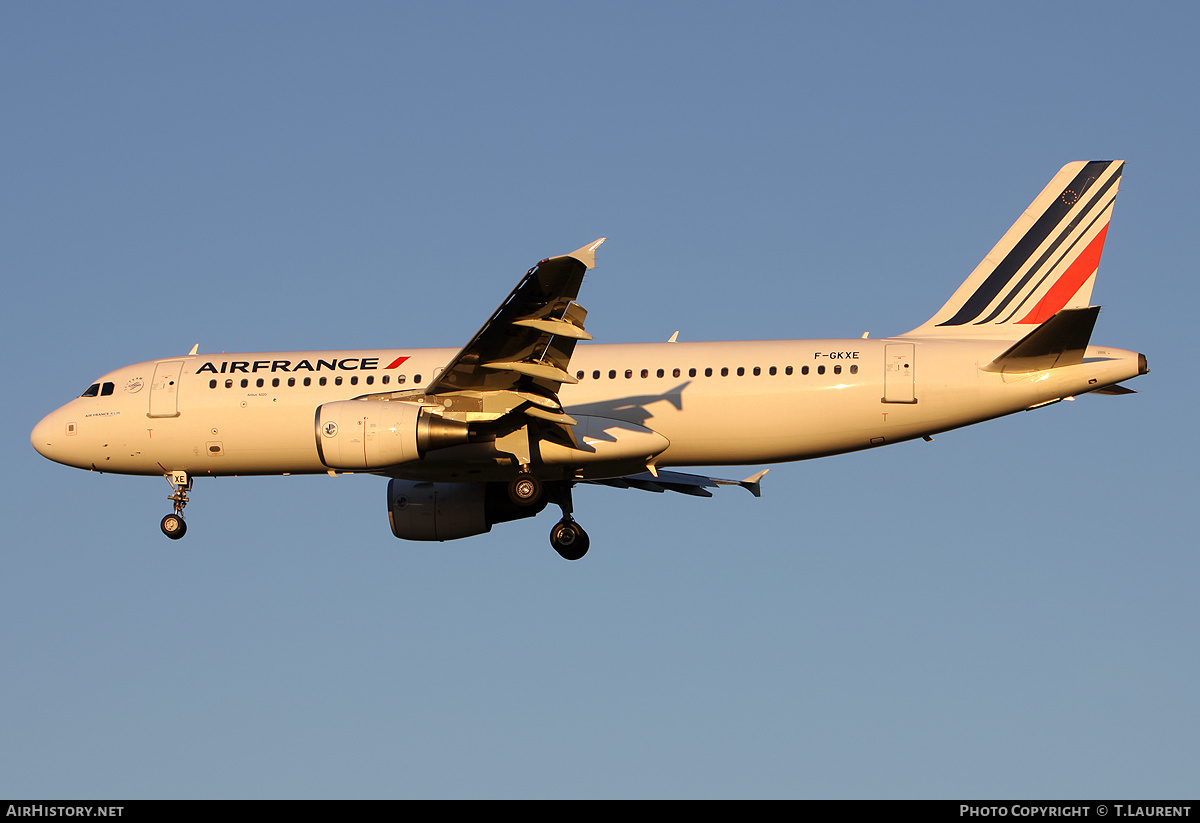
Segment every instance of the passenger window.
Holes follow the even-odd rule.
[[[245,378],[241,379],[240,384],[242,388],[247,388],[249,384],[248,378]]]
[[[402,374],[397,376],[396,380],[397,384],[404,384],[406,380],[406,376]]]
[[[579,381],[580,380],[584,379],[585,375],[585,371],[580,370],[576,372],[576,377]]]
[[[697,372],[696,368],[690,368],[689,371],[689,377],[693,378],[697,376]]]
[[[769,375],[774,376],[777,374],[777,369],[774,365],[769,368]]]
[[[602,373],[598,370],[594,370],[592,375],[593,379],[600,379]]]
[[[633,374],[633,373],[632,369],[626,369],[625,372],[625,378],[628,379],[632,378]]]
[[[311,386],[311,377],[305,377],[303,381],[303,386],[307,387]]]
[[[217,385],[217,380],[213,379],[209,381],[209,385],[210,389],[215,389]]]
[[[358,381],[358,377],[355,375],[350,377],[350,384],[353,385],[357,385]]]
[[[327,385],[327,377],[325,376],[321,376],[318,381],[320,386],[324,386]]]
[[[820,365],[817,369],[817,374],[822,376],[825,372],[825,367],[824,365]]]
[[[793,374],[793,367],[788,365],[785,369],[785,374],[789,376]]]
[[[681,375],[681,371],[679,368],[675,368],[672,373],[674,378],[679,378]]]
[[[389,384],[390,380],[390,375],[384,375],[382,378],[381,382],[385,385]],[[307,381],[306,384],[307,386]]]
[[[761,372],[761,368],[756,366],[753,370],[753,375],[756,376],[760,376]]]
[[[233,380],[228,378],[225,382],[225,388],[230,390],[233,386]]]
[[[368,375],[365,379],[366,384],[371,386],[374,382],[374,376],[372,375]]]
[[[842,368],[840,364],[834,366],[833,369],[834,374],[841,374]]]
[[[617,374],[615,370],[610,370],[609,373],[609,379],[615,379]]]
[[[272,381],[272,387],[276,387],[276,388],[280,386],[280,379],[278,378],[273,378]]]
[[[414,383],[419,384],[421,383],[421,375],[419,374],[415,374],[414,377]]]
[[[728,367],[722,367],[721,370],[721,376],[724,377],[728,376],[729,372],[729,371]]]
[[[95,383],[88,387],[85,392],[81,394],[81,397],[94,397],[98,396],[100,387],[100,383]]]
[[[853,374],[857,374],[858,372],[858,366],[856,365],[851,365],[849,369],[850,373]]]
[[[712,368],[710,367],[706,367],[704,373],[705,377],[711,377],[712,375]]]
[[[745,371],[744,367],[738,367],[737,370],[737,376],[744,376]]]
[[[287,383],[288,387],[294,387],[295,385],[295,378],[293,377],[289,377]]]
[[[342,385],[343,381],[343,377],[339,375],[335,377],[335,385],[339,386]]]
[[[804,375],[808,375],[810,370],[808,366],[803,366],[801,369],[801,374]]]
[[[648,378],[650,372],[646,369],[642,369],[640,374],[642,379]]]
[[[258,378],[256,381],[256,386],[259,387],[263,387],[265,383],[264,378]]]

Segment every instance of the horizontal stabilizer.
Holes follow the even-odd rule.
[[[1125,395],[1138,393],[1134,390],[1119,384],[1112,384],[1099,389],[1094,390],[1089,394],[1114,395]]]
[[[1101,307],[1092,307],[1061,310],[1036,328],[982,369],[989,372],[1030,372],[1081,364]]]

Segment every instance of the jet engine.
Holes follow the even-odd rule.
[[[434,410],[438,407],[403,401],[383,401],[349,400],[322,404],[316,411],[316,444],[321,461],[329,468],[347,470],[374,470],[420,459],[430,450],[467,443],[469,439],[469,427],[466,422],[446,419]]]
[[[519,508],[509,500],[506,483],[434,483],[392,479],[388,485],[388,504],[391,527],[396,537],[409,540],[445,541],[486,533],[494,524],[537,515],[546,505],[545,497],[537,506]]]

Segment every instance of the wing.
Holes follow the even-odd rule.
[[[602,238],[570,254],[543,260],[530,270],[472,339],[449,363],[425,391],[429,394],[467,391],[490,392],[530,392],[540,395],[556,395],[562,383],[578,382],[566,371],[577,340],[591,340],[583,327],[587,312],[575,302],[586,270],[593,268],[595,251],[606,239]]]
[[[659,493],[670,491],[702,497],[711,497],[712,493],[708,489],[723,485],[736,485],[747,489],[756,497],[761,496],[761,480],[770,469],[766,469],[741,481],[694,475],[670,471],[645,472],[624,477],[582,481],[598,485],[604,485],[619,488],[632,488]]]
[[[569,254],[543,260],[528,272],[465,347],[457,353],[422,393],[454,404],[455,411],[476,412],[490,421],[500,447],[515,454],[523,466],[530,462],[530,434],[534,440],[549,439],[577,448],[572,428],[577,421],[565,413],[557,394],[563,383],[577,383],[567,370],[577,341],[592,339],[583,327],[587,311],[575,301],[587,270],[595,267],[595,251],[606,239],[602,238]]]

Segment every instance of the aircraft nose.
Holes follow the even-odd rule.
[[[52,436],[54,429],[53,419],[55,414],[51,413],[42,419],[33,429],[31,435],[31,443],[38,452],[45,457],[53,460],[53,451]]]

